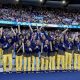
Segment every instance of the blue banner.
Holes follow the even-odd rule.
[[[33,26],[41,26],[50,27],[54,27],[67,28],[80,28],[80,25],[62,25],[58,24],[60,25],[56,24],[51,24],[39,23],[35,23],[23,22],[10,21],[0,20],[0,24],[6,24],[13,25],[17,25],[30,26],[28,25]]]

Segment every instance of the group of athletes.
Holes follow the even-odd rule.
[[[16,69],[17,73],[19,71],[45,71],[62,70],[72,70],[72,69],[76,70],[80,70],[80,32],[68,32],[69,29],[66,29],[63,31],[58,30],[54,31],[47,31],[43,30],[43,27],[38,28],[38,26],[35,30],[30,26],[29,25],[30,30],[24,30],[26,31],[20,29],[20,26],[17,27],[19,28],[13,29],[12,27],[8,30],[12,32],[9,34],[5,34],[3,27],[0,28],[0,57],[3,65],[3,69],[5,73],[8,66],[10,72],[13,68],[12,60],[13,62],[13,54],[17,55],[16,56],[15,61]]]

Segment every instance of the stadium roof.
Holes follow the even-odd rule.
[[[44,6],[49,7],[65,7],[63,6],[70,8],[68,7],[72,8],[71,7],[75,8],[73,7],[78,8],[76,7],[80,8],[80,0],[65,0],[65,2],[62,1],[64,0],[42,0],[42,2],[39,1],[41,0],[0,0],[0,3],[3,4],[17,4],[15,3],[19,4],[18,3],[26,5],[28,5],[32,6],[30,5],[35,6],[42,6],[46,7]]]

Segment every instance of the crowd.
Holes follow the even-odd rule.
[[[24,9],[26,10],[20,9],[0,9],[0,19],[3,20],[17,21],[26,22],[33,22],[42,23],[57,24],[63,24],[68,25],[66,24],[71,25],[79,25],[80,23],[80,13],[79,12],[75,13],[70,12],[66,12],[62,10],[53,10],[55,9],[49,10],[35,9],[30,9],[32,10],[28,9]]]
[[[14,28],[14,30],[11,26],[11,28],[5,28],[5,30],[2,26],[0,29],[0,61],[2,61],[3,67],[4,72],[6,72],[6,69],[8,65],[9,67],[9,71],[12,71],[13,67],[12,61],[13,61],[12,57],[15,53],[16,56],[15,61],[16,67],[16,71],[38,71],[59,70],[72,70],[72,69],[76,70],[80,70],[80,32],[74,32],[68,31],[68,29],[63,30],[65,31],[59,30],[47,31],[43,29],[43,27],[38,28],[34,30],[29,25],[29,30],[25,29],[20,29],[20,26],[17,27],[19,28]]]

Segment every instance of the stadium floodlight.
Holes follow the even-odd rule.
[[[43,2],[43,0],[40,0],[40,2]]]
[[[16,0],[16,2],[19,2],[19,0]]]
[[[66,4],[66,1],[64,0],[61,2],[64,4]]]

